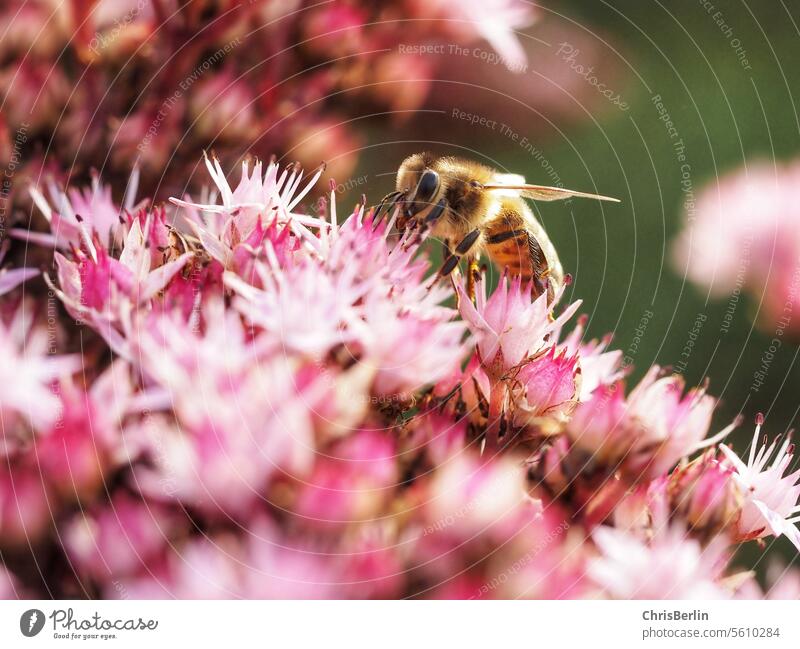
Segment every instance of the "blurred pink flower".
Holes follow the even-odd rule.
[[[362,522],[372,522],[375,518],[379,518],[393,495],[399,479],[394,441],[385,434],[371,431],[359,431],[338,442],[318,458],[311,473],[298,487],[299,492],[293,510],[293,515],[304,518],[303,524],[310,527],[335,528]]]
[[[588,575],[606,595],[618,599],[675,599],[726,599],[732,595],[718,582],[726,562],[725,547],[720,540],[703,547],[697,540],[690,538],[680,527],[672,527],[657,532],[649,542],[632,537],[624,531],[606,527],[598,527],[592,537],[598,547],[599,556],[589,562]]]
[[[221,511],[229,515],[245,513],[260,499],[269,478],[283,470],[304,472],[309,468],[313,453],[313,410],[315,385],[299,384],[299,365],[292,358],[268,353],[270,347],[262,336],[250,342],[236,312],[224,310],[222,302],[210,302],[203,311],[203,330],[196,330],[178,314],[151,315],[135,327],[132,357],[150,383],[163,394],[161,407],[173,409],[178,420],[174,426],[142,426],[136,430],[152,458],[152,468],[139,467],[135,474],[137,484],[148,496],[158,499],[174,499],[213,513]]]
[[[159,561],[163,550],[172,543],[172,539],[181,526],[181,517],[157,503],[141,501],[121,490],[114,495],[110,502],[76,514],[64,528],[62,541],[72,566],[80,573],[100,583],[147,572],[151,566]]]
[[[4,566],[0,565],[0,600],[24,599],[24,592],[20,587],[16,579]]]
[[[63,407],[56,388],[57,381],[81,369],[81,357],[73,355],[51,354],[51,333],[35,321],[33,312],[23,304],[14,311],[10,321],[7,325],[0,318],[0,356],[4,360],[0,365],[0,384],[4,385],[0,393],[0,457],[30,438],[32,431],[45,432],[56,423],[62,413]]]
[[[32,457],[28,455],[11,461],[7,460],[0,464],[0,549],[19,549],[38,543],[50,528],[56,506],[54,498],[50,493],[44,476]]]
[[[406,0],[410,10],[415,16],[446,21],[445,29],[466,38],[471,32],[477,34],[489,42],[501,57],[506,66],[513,70],[524,69],[527,58],[515,32],[533,24],[536,7],[533,3],[522,0],[469,0],[460,2],[455,0]]]
[[[796,226],[800,215],[795,198],[800,179],[800,164],[796,161],[785,165],[757,162],[723,176],[702,191],[686,217],[686,225],[674,245],[675,265],[690,279],[718,297],[748,291],[760,305],[761,320],[772,331],[778,321],[792,331],[796,330],[796,310],[793,306],[800,291],[800,266],[797,261],[800,250],[800,229]]]

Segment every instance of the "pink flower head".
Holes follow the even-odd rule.
[[[309,466],[313,450],[313,413],[317,387],[299,383],[299,363],[284,354],[270,354],[263,338],[249,341],[238,315],[232,311],[225,311],[221,302],[211,301],[203,311],[203,329],[196,329],[179,314],[160,314],[144,319],[136,329],[133,356],[147,380],[162,392],[162,407],[171,407],[177,417],[177,426],[143,425],[136,430],[153,460],[153,469],[142,467],[136,476],[141,488],[154,497],[174,498],[210,512],[223,511],[236,514],[248,511],[253,501],[257,501],[270,478],[281,470],[304,472]]]
[[[0,384],[4,385],[0,393],[0,458],[30,436],[29,428],[41,432],[47,431],[61,417],[62,403],[55,388],[58,380],[80,370],[81,358],[48,353],[52,350],[50,335],[44,328],[35,322],[32,311],[23,304],[14,311],[10,321],[7,325],[0,318],[0,358],[4,359],[0,365]]]
[[[373,388],[374,394],[407,399],[410,394],[444,378],[457,369],[466,351],[463,342],[465,327],[463,322],[437,317],[424,318],[416,312],[400,309],[384,297],[375,296],[363,304],[361,321],[355,323],[353,330],[363,352],[362,361],[375,369],[376,374]]]
[[[798,500],[800,496],[800,469],[786,474],[794,455],[794,446],[788,434],[780,447],[777,439],[767,446],[766,440],[759,446],[763,416],[759,414],[746,465],[736,453],[725,445],[721,445],[720,449],[734,469],[734,477],[742,491],[744,499],[743,509],[738,524],[738,536],[744,540],[784,535],[800,550],[800,532],[797,527],[800,511]]]
[[[133,310],[141,304],[147,303],[159,293],[194,255],[189,251],[175,259],[155,268],[152,267],[152,256],[139,220],[134,220],[125,240],[119,259],[112,258],[104,247],[100,246],[98,240],[85,239],[85,247],[73,250],[72,259],[55,252],[58,278],[58,287],[48,279],[48,283],[64,304],[71,316],[92,326],[117,353],[127,357],[129,353],[122,332]]]
[[[535,5],[523,0],[491,0],[484,2],[473,0],[459,2],[455,0],[435,0],[428,2],[410,0],[411,11],[416,15],[441,19],[447,21],[446,29],[466,37],[478,36],[484,38],[498,53],[507,67],[512,70],[523,70],[526,64],[526,54],[516,35],[516,30],[529,26],[533,22]]]
[[[519,278],[513,278],[510,282],[504,277],[487,301],[485,283],[481,282],[476,295],[476,305],[471,303],[462,285],[458,287],[460,297],[459,306],[462,316],[477,340],[482,363],[491,377],[498,378],[510,369],[519,365],[526,357],[534,355],[546,346],[552,333],[559,330],[563,323],[571,317],[581,303],[576,302],[566,308],[558,318],[550,320],[547,296],[543,294],[531,302],[529,289],[523,288]]]
[[[56,502],[49,490],[45,476],[35,462],[35,458],[28,455],[11,462],[5,460],[0,463],[0,532],[0,548],[5,549],[21,548],[37,542],[45,535],[52,522]]]
[[[298,523],[308,527],[336,528],[349,524],[372,522],[375,517],[379,517],[393,495],[399,479],[394,441],[384,434],[370,431],[360,431],[340,441],[324,454],[320,453],[311,473],[299,486],[299,491],[293,512],[298,518]]]
[[[295,234],[308,232],[307,227],[327,227],[328,223],[324,220],[299,213],[294,210],[314,186],[324,171],[323,165],[308,180],[297,166],[290,165],[282,170],[276,162],[269,163],[265,172],[261,161],[255,162],[251,173],[249,161],[243,162],[240,182],[235,189],[231,188],[217,159],[210,160],[206,157],[206,166],[218,190],[221,203],[216,202],[217,195],[212,194],[204,204],[175,198],[169,199],[175,204],[189,209],[184,212],[184,218],[209,255],[218,261],[227,269],[236,270],[235,261],[239,258],[236,254],[240,246],[253,253],[262,241],[267,227],[272,224],[288,225]]]
[[[635,537],[624,531],[606,527],[598,527],[592,537],[598,548],[599,556],[589,562],[588,574],[605,595],[617,599],[725,599],[731,595],[720,584],[721,573],[727,562],[724,544],[718,540],[705,547],[678,527],[671,527],[658,533],[648,542]]]
[[[714,444],[730,432],[730,426],[713,437],[706,439],[715,402],[702,388],[692,389],[684,396],[682,378],[677,375],[659,377],[662,371],[655,365],[625,399],[621,383],[596,390],[588,401],[579,404],[572,419],[567,426],[567,432],[576,445],[604,464],[612,465],[623,460],[626,473],[635,479],[651,479],[668,471],[681,459],[701,449]]]
[[[264,285],[263,289],[256,288],[230,271],[224,275],[225,284],[238,294],[233,304],[250,322],[267,332],[286,352],[300,354],[316,359],[322,358],[335,346],[352,344],[354,337],[351,326],[359,316],[356,303],[363,299],[367,286],[348,273],[337,274],[327,273],[311,260],[283,268],[256,263],[256,275]]]
[[[527,522],[541,511],[541,504],[530,499],[524,488],[522,467],[515,461],[504,458],[494,461],[486,457],[479,457],[470,451],[452,458],[437,471],[426,495],[424,524],[420,538],[424,542],[445,539],[453,541],[478,543],[482,540],[491,539],[498,542],[508,541]]]
[[[740,491],[733,477],[734,470],[728,465],[718,460],[714,451],[710,449],[704,455],[685,466],[678,467],[671,476],[669,488],[673,510],[678,513],[691,529],[705,535],[712,535],[727,529],[739,516],[742,504]]]
[[[88,240],[97,239],[102,247],[108,249],[124,241],[124,231],[121,221],[123,214],[135,211],[135,200],[139,179],[139,172],[137,167],[131,175],[126,190],[122,206],[118,206],[113,200],[110,186],[101,184],[99,175],[93,174],[91,187],[76,189],[61,190],[52,179],[48,183],[49,202],[40,187],[31,187],[30,193],[36,206],[48,222],[50,227],[50,234],[32,232],[26,229],[14,229],[11,233],[15,236],[43,245],[61,249],[82,246]]]
[[[139,573],[104,582],[103,597],[110,599],[164,599],[169,598],[186,600],[239,598],[249,596],[243,584],[243,566],[247,565],[246,549],[240,538],[231,533],[222,533],[212,536],[207,535],[190,537],[183,543],[172,546],[163,559],[153,562]]]
[[[157,503],[148,503],[135,498],[122,491],[114,495],[110,503],[75,514],[63,531],[63,542],[71,564],[80,574],[88,576],[98,582],[113,580],[143,572],[158,561],[163,550],[169,544],[178,527],[178,519],[175,513]]]
[[[587,462],[604,466],[614,466],[629,452],[634,440],[624,422],[626,407],[623,384],[618,382],[611,385],[598,387],[588,398],[577,405],[570,420],[566,423],[565,432],[574,449],[580,450]]]
[[[711,396],[707,395],[704,388],[694,388],[684,395],[684,380],[678,375],[660,377],[661,369],[653,366],[627,398],[626,423],[635,442],[630,467],[633,472],[641,471],[650,476],[661,475],[683,458],[718,441],[719,436],[706,440],[716,402]]]
[[[582,340],[587,320],[586,316],[581,316],[572,332],[564,338],[559,348],[568,354],[579,358],[580,374],[580,381],[579,400],[584,401],[589,399],[591,395],[598,387],[611,385],[623,377],[625,372],[621,365],[623,354],[622,350],[608,350],[611,340],[610,334],[601,340],[594,340],[584,343]]]
[[[675,243],[674,253],[676,266],[692,280],[717,296],[747,290],[760,302],[764,322],[773,330],[775,321],[785,318],[791,328],[795,328],[797,318],[792,316],[792,302],[797,303],[800,244],[800,231],[797,227],[800,211],[795,198],[800,181],[800,163],[794,161],[785,165],[777,165],[773,162],[758,162],[724,176],[701,192],[687,217],[686,226]]]
[[[520,386],[519,395],[515,397],[514,421],[516,425],[530,425],[548,416],[560,422],[566,421],[576,405],[580,382],[579,358],[575,355],[568,357],[565,351],[557,352],[555,346],[521,366],[513,381]]]

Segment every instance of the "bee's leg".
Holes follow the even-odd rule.
[[[377,207],[373,215],[373,230],[377,228],[378,225],[382,220],[384,216],[392,211],[402,196],[402,192],[397,191],[389,193],[385,196]],[[384,213],[385,206],[387,208]]]
[[[446,258],[437,276],[442,277],[449,275],[457,266],[461,258],[469,252],[475,244],[481,233],[481,229],[475,229],[465,236],[462,240],[455,248],[453,252]]]
[[[479,267],[477,255],[474,255],[469,257],[468,261],[467,282],[466,286],[467,294],[470,300],[475,304],[475,286],[476,282],[480,277],[480,267]]]
[[[516,230],[510,230],[498,233],[491,236],[487,237],[486,242],[489,245],[494,245],[528,233],[525,229],[518,229]]]

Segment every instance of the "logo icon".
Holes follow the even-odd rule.
[[[20,629],[23,635],[27,637],[32,637],[40,633],[44,626],[45,622],[45,617],[43,612],[38,609],[29,609],[23,613],[20,619]]]

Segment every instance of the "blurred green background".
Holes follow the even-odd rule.
[[[598,75],[630,105],[629,111],[586,93],[530,114],[519,132],[533,142],[567,187],[605,193],[622,198],[622,206],[575,201],[537,206],[565,267],[575,278],[569,299],[583,299],[592,337],[614,332],[614,347],[625,350],[634,342],[643,317],[652,311],[633,357],[635,381],[653,363],[680,367],[691,386],[710,376],[710,392],[722,400],[714,421],[717,430],[742,412],[746,421],[731,439],[741,451],[751,440],[755,413],[764,411],[771,437],[797,425],[800,384],[796,345],[782,345],[760,390],[753,390],[753,376],[772,337],[754,328],[758,302],[746,294],[740,299],[727,332],[722,331],[729,298],[709,299],[704,290],[685,281],[670,257],[671,244],[683,222],[682,164],[652,99],[659,94],[684,144],[691,191],[696,192],[716,177],[755,159],[787,159],[800,152],[800,132],[794,92],[800,85],[800,7],[781,2],[703,1],[668,3],[633,0],[610,2],[573,1],[548,3],[530,37],[546,41],[551,56],[565,28],[584,58],[590,51],[597,60]],[[448,105],[459,106],[465,88],[446,79],[437,85],[435,107],[444,112],[419,115],[410,123],[397,126],[377,118],[359,167],[369,179],[368,194],[378,196],[390,190],[394,168],[405,153],[425,148],[471,156],[525,175],[532,183],[553,184],[530,152],[496,129],[476,126],[454,135]],[[526,73],[518,76],[519,89],[535,81],[539,65],[542,75],[552,74],[552,60],[534,56]],[[486,114],[498,120],[518,109],[513,98],[494,95],[496,109]],[[681,356],[696,320],[706,316],[690,356]],[[783,537],[774,544],[788,558],[795,550]],[[564,80],[577,73],[562,64]]]

